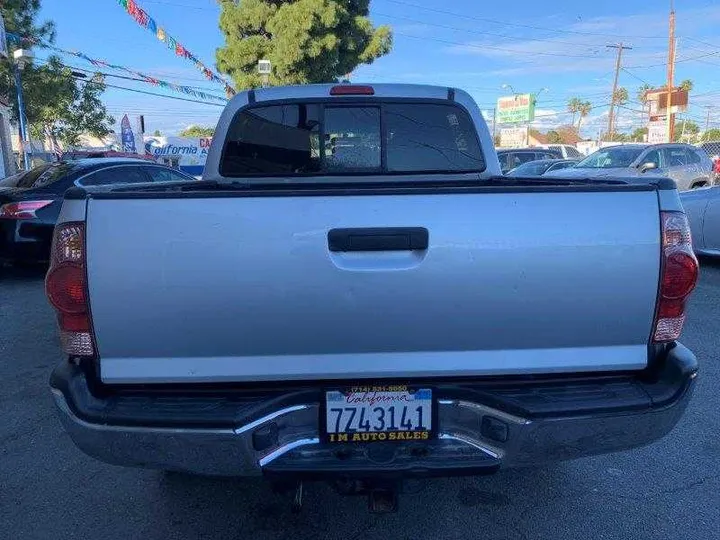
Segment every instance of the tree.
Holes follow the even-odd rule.
[[[578,134],[579,134],[582,121],[590,112],[592,109],[592,104],[588,101],[584,101],[580,103],[578,108],[579,116],[577,128]]]
[[[600,138],[602,141],[615,142],[629,142],[630,138],[627,134],[621,133],[616,132],[609,135],[605,132],[606,133],[602,133]]]
[[[259,59],[268,59],[272,65],[272,74],[268,77],[271,85],[333,82],[351,72],[360,64],[368,64],[389,52],[392,45],[391,29],[386,26],[374,27],[368,17],[370,0],[245,0],[241,2],[222,0],[219,26],[225,36],[225,45],[215,51],[219,71],[230,75],[241,90],[262,85],[261,76],[256,72]]]
[[[563,139],[561,135],[557,131],[553,130],[551,130],[547,132],[547,139],[548,143],[553,144],[563,143]]]
[[[153,136],[158,137],[162,136],[162,134],[160,130],[158,129],[156,129],[153,134]]]
[[[102,139],[112,132],[113,117],[108,116],[99,96],[105,91],[104,78],[99,74],[94,75],[90,80],[79,83],[73,78],[69,68],[62,66],[57,58],[50,58],[49,69],[44,73],[45,85],[29,86],[34,92],[39,87],[50,86],[58,91],[56,100],[35,108],[32,115],[31,132],[33,137],[37,139],[47,137],[55,143],[63,141],[65,148],[79,145],[81,135],[88,134]],[[32,100],[37,103],[40,99]]]
[[[647,84],[648,83],[644,83],[637,89],[637,97],[639,102],[643,104],[643,108],[647,103],[647,91],[652,89],[651,85]]]
[[[629,94],[627,89],[623,87],[619,87],[621,88],[617,88],[613,96],[613,102],[617,105],[622,106],[626,104],[629,98]]]
[[[58,56],[50,56],[43,65],[29,64],[22,71],[22,82],[26,115],[31,132],[36,138],[45,134],[70,146],[77,143],[82,132],[102,138],[110,133],[114,120],[108,115],[99,97],[106,87],[99,75],[85,81],[79,81],[68,67],[63,65]],[[4,0],[0,5],[0,9],[8,32],[36,41],[52,43],[55,37],[54,25],[50,22],[36,23],[40,6],[40,0]],[[14,96],[17,92],[10,62],[3,60],[0,64],[0,95]],[[33,42],[29,41],[19,44],[9,41],[10,49],[33,46]],[[13,102],[13,116],[16,121],[18,117],[17,103]]]
[[[571,124],[574,125],[575,123],[575,117],[579,110],[582,103],[581,99],[577,97],[573,97],[568,101],[567,106],[567,111],[572,113],[572,119]]]
[[[212,127],[207,127],[195,125],[191,125],[186,128],[180,132],[180,137],[193,138],[203,138],[212,137],[215,129]]]
[[[675,123],[674,134],[673,140],[676,142],[682,142],[693,139],[696,137],[700,130],[700,129],[697,123],[689,120],[682,120]]]
[[[682,90],[688,92],[692,91],[694,84],[691,80],[687,79],[682,81],[679,85],[680,90]]]
[[[648,133],[648,127],[641,127],[634,130],[630,136],[631,140],[635,142],[644,142],[646,137]]]
[[[709,129],[703,133],[702,140],[703,142],[716,141],[720,141],[720,129],[716,128],[711,128],[713,129]]]

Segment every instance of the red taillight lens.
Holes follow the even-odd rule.
[[[46,293],[50,302],[59,312],[69,314],[76,314],[86,312],[85,284],[84,273],[84,269],[80,266],[70,263],[65,263],[50,270],[47,275],[46,280]]]
[[[46,279],[46,293],[50,302],[57,312],[62,348],[68,355],[93,357],[95,353],[95,346],[91,328],[86,283],[84,238],[85,234],[84,223],[71,223],[59,224],[55,230],[51,254],[50,267]]]
[[[40,209],[51,204],[54,200],[38,200],[34,201],[22,201],[4,204],[0,208],[0,218],[13,219],[31,219],[37,217],[35,212]]]
[[[687,296],[694,288],[698,277],[698,263],[694,256],[683,251],[675,251],[668,254],[664,261],[664,268],[661,287],[663,298],[670,299],[681,299]]]
[[[685,318],[685,306],[687,298],[694,288],[698,278],[699,266],[692,249],[691,233],[687,219],[683,212],[661,212],[662,238],[662,255],[660,289],[653,338],[655,342],[671,341],[677,339],[681,333]]]
[[[354,85],[346,84],[344,85],[338,85],[331,88],[330,93],[331,96],[364,95],[374,95],[374,89],[372,86],[364,85]]]

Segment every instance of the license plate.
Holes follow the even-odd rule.
[[[405,386],[371,387],[354,387],[344,391],[326,391],[326,433],[328,442],[356,442],[429,440],[432,429],[432,391],[428,389],[409,389]]]

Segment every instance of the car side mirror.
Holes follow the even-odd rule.
[[[647,172],[648,170],[652,170],[657,169],[657,164],[653,162],[646,162],[640,166],[640,172],[643,173]]]

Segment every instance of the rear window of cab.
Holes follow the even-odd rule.
[[[225,177],[395,174],[480,172],[485,165],[474,124],[464,109],[452,103],[368,102],[347,102],[328,102],[271,104],[242,109],[233,118],[226,138],[220,165],[220,174]]]

